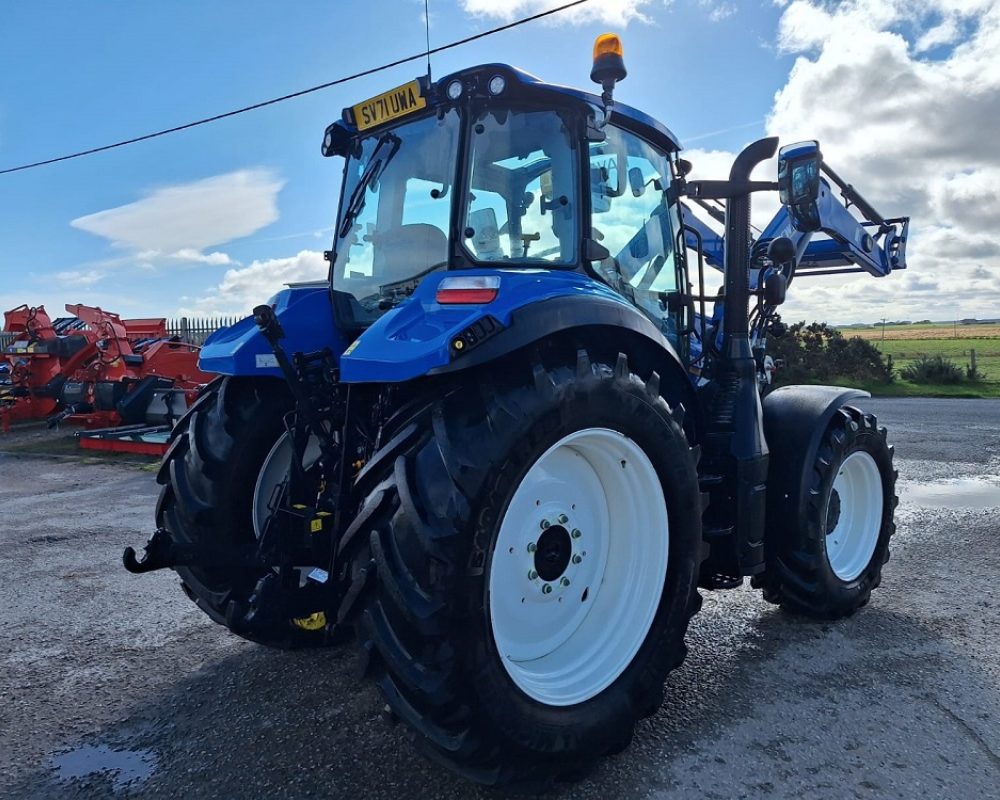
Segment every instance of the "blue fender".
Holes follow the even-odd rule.
[[[341,380],[348,383],[376,382],[389,383],[406,381],[449,366],[453,358],[453,343],[462,336],[473,347],[481,339],[508,327],[515,312],[526,306],[565,297],[588,297],[619,305],[633,314],[639,313],[624,298],[607,286],[579,273],[543,269],[535,270],[470,269],[457,272],[434,273],[424,278],[412,296],[404,303],[381,317],[347,348],[340,360]],[[495,275],[501,278],[497,297],[491,303],[471,305],[443,305],[436,302],[437,287],[443,278],[458,276]]]
[[[813,468],[824,433],[837,411],[851,401],[871,397],[867,391],[842,387],[815,385],[788,385],[776,389],[765,396],[762,403],[764,431],[770,453],[768,470],[766,511],[768,530],[779,529],[787,525],[802,525],[807,512],[808,492]]]
[[[315,351],[328,346],[337,356],[344,351],[347,340],[335,326],[329,287],[324,284],[300,286],[284,289],[269,300],[286,335],[283,345],[288,353]],[[270,346],[262,335],[250,316],[227,328],[218,330],[207,339],[201,350],[198,365],[202,371],[227,375],[283,378]]]
[[[424,278],[410,298],[378,319],[349,346],[345,334],[336,328],[329,289],[324,285],[287,288],[269,300],[287,337],[282,343],[287,353],[311,352],[328,346],[339,358],[340,380],[345,383],[399,383],[431,373],[450,370],[455,356],[454,342],[461,337],[472,347],[477,343],[475,331],[482,337],[508,329],[516,312],[531,306],[551,310],[556,318],[555,307],[545,301],[584,299],[596,300],[607,317],[609,308],[619,325],[632,318],[641,319],[647,337],[660,343],[664,349],[671,349],[662,333],[622,296],[604,284],[577,272],[521,269],[514,270],[480,269],[434,273]],[[250,317],[213,334],[202,348],[198,366],[205,371],[228,375],[282,377],[270,347]],[[444,306],[435,300],[440,281],[455,276],[494,275],[501,277],[498,295],[491,303]],[[454,369],[481,363],[481,359],[464,357],[454,363]]]

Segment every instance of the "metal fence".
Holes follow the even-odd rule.
[[[12,332],[4,331],[0,331],[0,350],[6,349],[14,340],[17,334]]]
[[[210,334],[221,328],[229,326],[243,318],[239,316],[221,316],[210,318],[192,318],[184,317],[168,320],[167,325],[167,331],[169,336],[179,336],[183,341],[198,345],[203,344]]]

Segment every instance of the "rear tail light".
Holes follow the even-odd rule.
[[[436,301],[441,304],[483,304],[491,302],[497,297],[500,283],[500,276],[462,276],[448,277],[442,280],[437,289]]]

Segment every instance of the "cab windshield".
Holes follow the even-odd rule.
[[[452,246],[461,263],[568,267],[577,264],[580,232],[578,145],[571,133],[571,124],[557,110],[533,111],[493,107],[471,116],[469,111],[448,110],[359,138],[347,158],[340,213],[334,237],[333,288],[343,293],[338,306],[346,324],[363,327],[411,295],[426,274],[448,268]],[[448,245],[453,212],[460,241]],[[465,163],[463,186],[455,187],[457,164]],[[464,153],[459,148],[461,125],[468,126]]]
[[[336,255],[332,269],[333,288],[351,294],[357,303],[351,303],[355,323],[366,324],[410,294],[425,274],[447,266],[451,192],[458,155],[459,113],[452,109],[441,116],[426,117],[362,139],[347,159],[340,216],[335,232],[334,248]]]

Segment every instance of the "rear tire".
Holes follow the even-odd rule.
[[[161,465],[157,481],[164,484],[156,508],[156,526],[166,528],[178,542],[238,548],[255,541],[253,512],[255,490],[263,464],[284,429],[283,418],[293,405],[285,386],[277,381],[227,377],[212,383],[172,431],[172,443]],[[174,569],[180,576],[185,593],[211,618],[246,639],[277,648],[321,646],[327,642],[324,629],[306,630],[289,621],[265,630],[256,629],[251,633],[231,624],[229,613],[234,604],[244,604],[265,572],[241,568],[196,568],[179,566]]]
[[[594,363],[580,350],[575,365],[523,368],[524,378],[493,381],[485,372],[435,399],[403,424],[412,433],[396,439],[396,450],[340,546],[352,554],[355,582],[367,581],[366,587],[344,614],[353,622],[366,670],[380,688],[392,712],[413,730],[418,744],[431,757],[478,783],[538,788],[553,780],[575,778],[598,757],[626,747],[637,720],[655,712],[661,704],[665,676],[684,661],[686,625],[701,603],[694,585],[701,559],[701,511],[695,462],[677,415],[658,394],[656,376],[643,384],[620,354],[616,366]],[[588,601],[600,608],[604,578],[611,580],[612,568],[562,584],[574,565],[586,532],[574,538],[572,514],[588,519],[578,507],[602,492],[615,509],[614,469],[600,485],[572,488],[546,456],[562,447],[562,461],[613,459],[649,496],[650,509],[637,509],[631,524],[646,525],[662,512],[663,562],[657,562],[655,532],[607,524],[608,543],[626,560],[648,550],[648,565],[665,564],[665,573],[643,584],[641,557],[623,596],[646,598],[635,608],[606,603],[621,623],[587,628],[590,611],[560,630],[558,620],[547,631],[583,648],[573,624],[606,646],[579,659],[549,660],[567,679],[552,690],[551,673],[518,674],[533,667],[530,653],[516,669],[497,647],[506,637],[505,650],[534,644],[517,638],[520,602],[510,594],[506,623],[498,622],[500,593],[537,594],[539,620],[547,609],[557,609],[562,588],[566,606]],[[537,541],[536,555],[543,557],[543,531],[536,516],[511,517],[515,503],[549,520],[548,561],[538,561],[537,576],[507,565],[527,559],[518,536]],[[548,471],[527,501],[518,495],[540,462]],[[564,478],[598,474],[578,464]],[[591,558],[596,565],[600,540],[595,528]],[[493,369],[489,375],[513,375],[515,370]],[[620,628],[629,628],[619,641],[612,635]],[[616,647],[619,661],[605,657]],[[595,449],[585,451],[581,436]]]
[[[893,450],[887,443],[886,428],[878,428],[875,417],[848,406],[839,409],[825,432],[814,464],[810,466],[810,477],[805,514],[798,527],[792,519],[782,528],[768,531],[767,571],[753,582],[762,591],[764,599],[793,612],[821,619],[835,619],[848,616],[869,602],[871,592],[880,585],[883,565],[889,559],[889,540],[895,532],[894,510],[898,502],[895,493],[896,472],[893,467]]]

